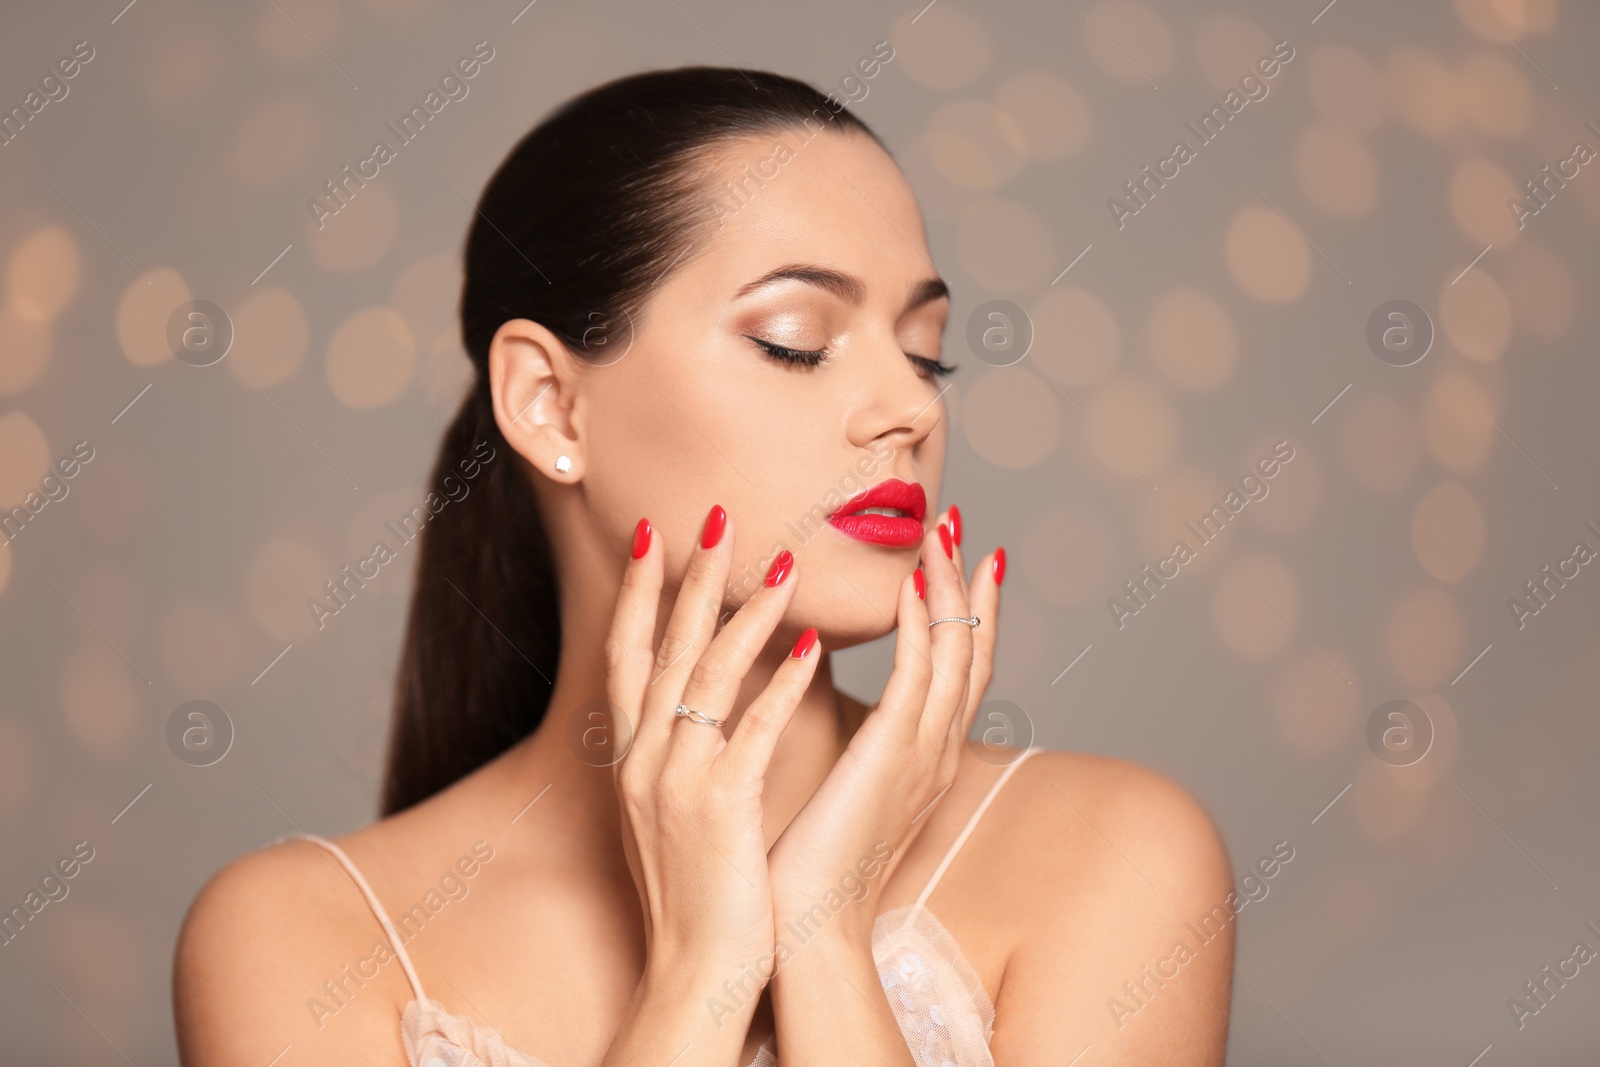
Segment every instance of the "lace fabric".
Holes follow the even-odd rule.
[[[994,1067],[989,1045],[993,1032],[994,1008],[979,976],[942,923],[925,906],[909,905],[878,915],[872,934],[872,952],[890,1008],[918,1067]],[[779,1067],[773,1040],[769,1038],[749,1067]]]
[[[925,907],[909,905],[878,915],[872,934],[872,952],[889,1005],[918,1067],[993,1067],[989,1046],[993,1031],[994,1009],[978,975],[944,925]],[[411,1067],[548,1067],[507,1043],[497,1030],[447,1012],[438,1001],[413,999],[402,1016],[402,1039]],[[770,1036],[747,1067],[778,1067],[775,1042]]]
[[[402,1042],[411,1067],[549,1067],[544,1062],[528,1056],[507,1043],[496,1028],[479,1026],[469,1019],[447,1012],[440,1002],[429,999],[413,999],[407,1004],[401,1019]]]
[[[918,1067],[994,1067],[990,1050],[995,1010],[981,979],[947,929],[925,902],[1001,787],[1035,749],[1028,749],[1008,766],[991,787],[914,902],[881,914],[874,921],[871,946],[878,974],[893,1015]],[[401,941],[371,887],[347,855],[333,842],[308,834],[306,838],[330,852],[349,873],[379,921],[416,994],[403,1011],[400,1023],[402,1042],[410,1067],[550,1067],[506,1042],[497,1029],[448,1012],[440,1002],[427,998]],[[747,1067],[778,1067],[775,1038],[770,1036]]]

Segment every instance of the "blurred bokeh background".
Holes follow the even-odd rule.
[[[403,557],[318,631],[305,602],[423,496],[426,467],[468,375],[453,319],[461,242],[482,182],[517,138],[566,96],[639,68],[705,63],[774,69],[838,91],[888,141],[923,203],[936,262],[956,290],[946,356],[963,367],[946,395],[953,431],[946,485],[979,552],[1003,542],[1012,560],[995,697],[1012,709],[978,728],[1146,763],[1183,783],[1214,813],[1240,873],[1284,840],[1296,855],[1242,915],[1229,1056],[1232,1064],[1592,1064],[1600,1047],[1600,973],[1588,965],[1521,1027],[1509,1003],[1600,926],[1600,563],[1582,564],[1576,542],[1600,552],[1595,288],[1600,217],[1600,147],[1600,9],[1574,0],[1199,2],[1144,0],[776,4],[376,0],[9,4],[0,15],[0,108],[11,112],[0,156],[0,505],[14,515],[0,552],[0,902],[8,912],[81,840],[94,856],[0,951],[2,1058],[18,1063],[174,1062],[168,983],[175,932],[196,889],[228,859],[295,829],[337,835],[372,818],[411,560]],[[495,57],[323,230],[306,204],[482,40]],[[1211,545],[1186,531],[1280,440],[1295,454]],[[1189,131],[1282,41],[1293,54],[1209,144]],[[1182,538],[1197,555],[1122,626],[1109,604]],[[192,300],[233,338],[224,359],[169,339],[169,321]],[[842,685],[872,698],[889,666],[884,643],[836,656]],[[1124,188],[1183,138],[1197,153],[1141,207]],[[895,52],[874,79],[842,83],[882,40]]]

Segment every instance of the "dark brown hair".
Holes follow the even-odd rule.
[[[578,357],[600,361],[629,341],[650,287],[685,260],[684,253],[715,214],[701,164],[718,145],[734,138],[779,129],[797,129],[805,141],[823,129],[853,130],[878,138],[839,101],[802,82],[771,73],[704,66],[642,73],[612,81],[570,100],[528,133],[504,160],[481,195],[466,241],[460,313],[464,344],[476,370],[475,381],[445,435],[429,482],[436,487],[466,460],[488,456],[470,492],[438,512],[424,528],[397,681],[396,706],[382,798],[383,815],[406,809],[470,773],[533,732],[545,715],[560,651],[559,583],[528,471],[504,441],[493,416],[487,369],[489,343],[503,322],[522,317],[544,324]]]

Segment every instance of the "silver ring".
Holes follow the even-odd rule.
[[[930,628],[934,625],[946,622],[961,622],[966,624],[973,628],[977,628],[981,621],[979,617],[975,616],[970,618],[958,617],[947,617],[933,620],[928,624]]]
[[[727,719],[716,719],[689,708],[681,702],[676,708],[674,713],[676,717],[687,718],[691,721],[700,724],[715,727],[720,727],[726,724]]]

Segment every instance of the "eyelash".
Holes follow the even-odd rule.
[[[815,367],[826,361],[827,350],[796,350],[747,335],[748,339],[759,346],[770,356],[779,361],[792,365]],[[921,370],[926,372],[930,377],[942,377],[953,373],[957,368],[939,361],[907,354],[908,358]]]

